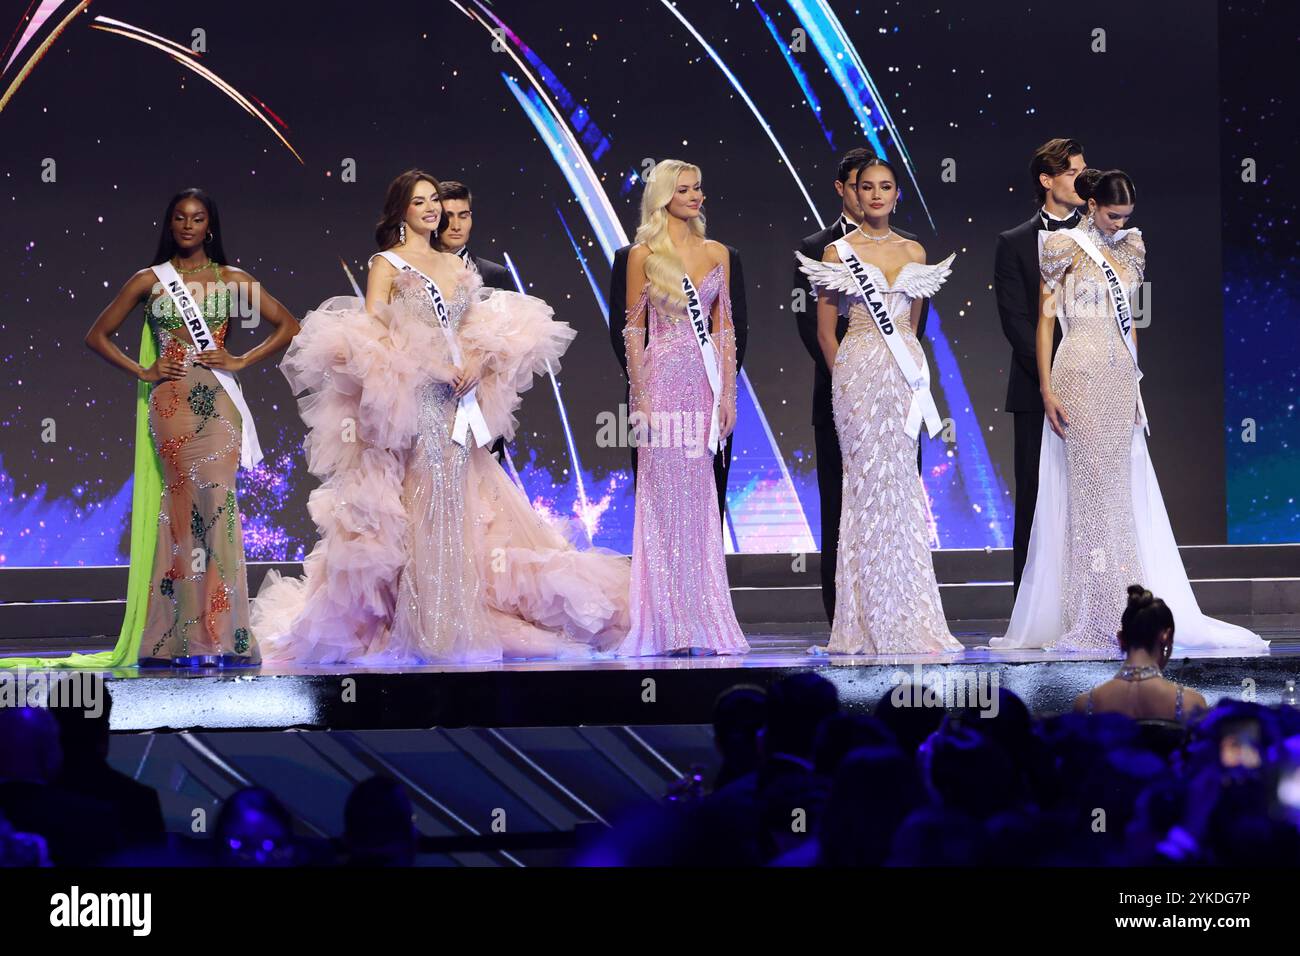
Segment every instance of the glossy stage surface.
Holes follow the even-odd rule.
[[[828,638],[825,628],[771,626],[746,633],[754,651],[739,657],[642,658],[581,661],[531,660],[469,665],[433,665],[386,668],[269,665],[255,668],[129,669],[102,673],[111,683],[114,731],[287,729],[292,728],[345,730],[445,727],[512,727],[709,724],[716,696],[736,684],[768,685],[797,671],[814,670],[835,683],[846,710],[867,711],[882,697],[908,681],[952,695],[985,694],[1002,686],[1018,694],[1037,715],[1069,711],[1077,694],[1115,674],[1115,660],[1087,654],[990,650],[988,639],[999,635],[1006,622],[954,622],[953,631],[966,646],[962,652],[925,656],[825,656],[808,652]],[[1230,652],[1186,657],[1177,651],[1165,674],[1202,692],[1212,704],[1223,696],[1253,695],[1261,704],[1279,703],[1289,681],[1300,679],[1300,614],[1233,618],[1272,641],[1269,651],[1250,656]],[[80,642],[14,642],[5,653],[54,653],[103,649]]]

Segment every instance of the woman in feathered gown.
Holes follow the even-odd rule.
[[[1250,630],[1202,615],[1189,583],[1147,451],[1145,413],[1140,399],[1135,329],[1121,333],[1120,320],[1131,325],[1131,299],[1143,280],[1146,252],[1140,230],[1122,228],[1135,208],[1135,187],[1122,170],[1080,172],[1074,186],[1089,208],[1079,228],[1040,233],[1040,316],[1037,345],[1045,408],[1039,487],[1026,566],[1006,636],[989,641],[994,648],[1041,648],[1114,654],[1128,587],[1138,583],[1161,597],[1174,614],[1180,648],[1224,647],[1263,650],[1268,644]],[[1064,336],[1053,360],[1050,351],[1058,312]],[[1115,278],[1113,288],[1102,266]]]
[[[929,390],[929,370],[914,330],[922,300],[934,294],[949,274],[952,256],[935,265],[925,265],[925,251],[918,243],[899,237],[889,229],[889,216],[897,199],[896,177],[889,163],[874,157],[855,169],[865,216],[859,229],[828,247],[822,263],[797,254],[801,268],[818,288],[818,336],[832,374],[833,415],[844,459],[841,520],[836,575],[836,604],[828,652],[848,654],[936,653],[963,649],[947,628],[929,546],[926,493],[916,467],[919,432],[923,419],[933,437],[940,423]],[[835,338],[836,318],[847,313],[850,323],[841,344]],[[874,315],[867,296],[874,298],[880,312]]]
[[[253,606],[253,623],[266,661],[381,664],[496,661],[505,658],[588,656],[617,644],[628,633],[629,560],[604,549],[579,550],[537,513],[485,447],[492,437],[513,437],[520,394],[549,363],[553,371],[576,333],[538,298],[483,288],[478,275],[454,255],[435,251],[429,243],[442,213],[433,176],[411,169],[392,183],[377,236],[382,252],[373,259],[366,300],[336,296],[309,314],[281,367],[295,392],[307,391],[299,406],[309,433],[305,444],[309,469],[324,480],[308,502],[321,539],[307,559],[303,580],[270,574]]]

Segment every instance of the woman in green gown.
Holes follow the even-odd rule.
[[[109,668],[142,665],[251,665],[261,661],[249,624],[247,579],[236,491],[236,468],[255,466],[261,455],[234,374],[285,348],[299,328],[295,318],[248,273],[227,263],[216,204],[204,191],[193,188],[178,193],[168,205],[153,266],[137,271],[95,321],[85,339],[88,347],[138,380],[130,564],[126,612],[118,641],[113,651],[56,658],[5,658],[0,666]],[[230,327],[236,319],[253,328],[265,319],[272,333],[244,355],[233,355],[224,348]],[[138,308],[143,318],[139,361],[133,361],[112,341],[112,335]],[[202,320],[186,313],[185,290]],[[163,285],[164,276],[184,284],[185,291]]]

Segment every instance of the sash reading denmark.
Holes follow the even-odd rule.
[[[687,312],[701,352],[707,379],[713,395],[713,399],[708,444],[710,452],[716,455],[721,445],[719,413],[721,393],[720,373],[717,362],[717,354],[708,329],[708,317],[703,314],[699,293],[687,274],[683,274],[682,288],[687,300]]]

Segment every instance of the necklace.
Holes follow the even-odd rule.
[[[1108,234],[1103,231],[1096,225],[1094,217],[1090,214],[1085,220],[1087,231],[1100,241],[1105,246],[1113,248],[1119,243],[1114,233]]]
[[[1143,665],[1139,666],[1123,665],[1115,677],[1121,680],[1138,682],[1162,676],[1159,668],[1153,665]]]
[[[209,259],[199,266],[189,269],[182,268],[177,260],[173,257],[172,263],[177,272],[181,275],[191,275],[203,271],[212,265],[212,261]]]
[[[883,242],[891,236],[895,235],[891,230],[887,230],[885,234],[881,236],[875,236],[863,230],[859,227],[858,231],[866,238],[876,242]]]

